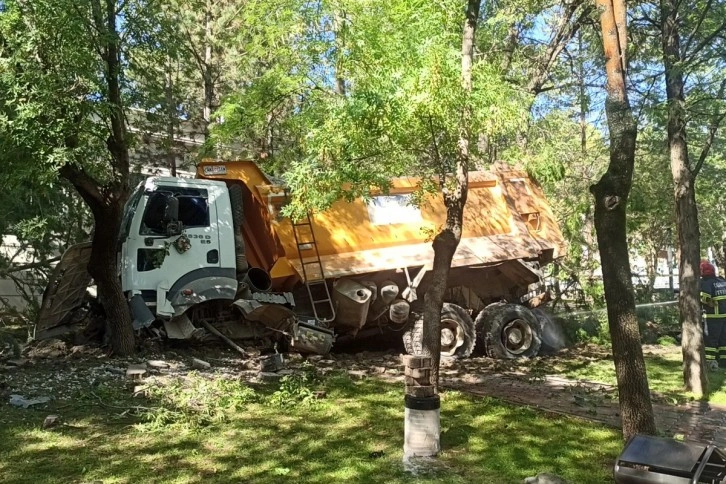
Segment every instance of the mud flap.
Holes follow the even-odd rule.
[[[303,352],[309,352],[323,355],[328,354],[332,346],[334,339],[333,331],[302,322],[297,322],[294,327],[291,346],[297,350]]]
[[[174,317],[168,320],[164,320],[164,325],[168,339],[190,339],[196,330],[189,318],[186,314],[182,314],[182,315]]]
[[[129,300],[129,306],[133,319],[133,329],[138,330],[150,326],[155,319],[155,317],[146,305],[141,295],[137,294]]]

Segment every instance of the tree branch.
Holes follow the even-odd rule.
[[[92,209],[97,206],[101,205],[105,205],[105,198],[101,188],[97,182],[80,167],[74,164],[66,164],[59,169],[59,175],[68,180],[77,190],[83,199],[87,202],[88,206]]]
[[[698,160],[693,170],[693,177],[695,178],[700,171],[707,157],[721,123],[726,116],[726,111],[720,114],[717,110],[714,114],[712,121],[709,127],[708,134],[705,143]],[[723,99],[724,92],[726,89],[726,79],[722,79],[718,97]]]

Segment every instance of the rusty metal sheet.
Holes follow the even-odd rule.
[[[44,293],[36,328],[36,339],[42,339],[58,335],[73,329],[66,325],[71,318],[73,311],[82,305],[88,287],[92,279],[87,269],[91,253],[91,242],[86,242],[69,247],[55,268]]]

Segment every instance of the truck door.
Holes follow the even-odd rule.
[[[151,190],[147,189],[142,197],[122,251],[123,257],[122,282],[125,290],[139,291],[149,306],[154,306],[157,290],[165,285],[168,289],[179,281],[189,280],[192,274],[215,274],[220,268],[220,253],[216,204],[210,198],[210,190],[216,197],[216,190],[192,186],[159,184]],[[178,220],[183,230],[170,235],[168,214],[165,213],[169,196],[178,200]]]

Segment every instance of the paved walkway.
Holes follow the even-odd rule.
[[[619,405],[614,387],[598,383],[574,381],[554,376],[545,376],[537,378],[528,378],[523,375],[509,375],[498,373],[471,375],[449,375],[443,370],[441,380],[443,389],[454,389],[477,395],[495,397],[509,402],[526,405],[545,411],[579,417],[617,428],[621,427],[619,412]],[[686,404],[675,406],[654,403],[654,410],[657,428],[661,435],[669,437],[681,436],[685,439],[705,443],[712,443],[726,450],[726,406],[711,405],[705,402],[691,402]]]

